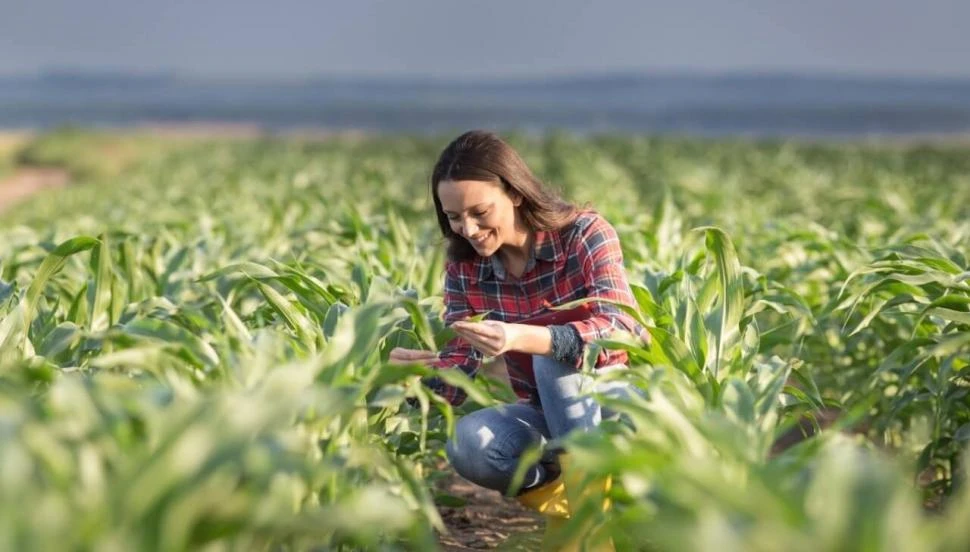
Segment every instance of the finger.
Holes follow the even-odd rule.
[[[474,348],[479,351],[488,356],[494,356],[495,352],[497,349],[496,345],[486,340],[479,338],[476,336],[469,336],[464,339]]]
[[[453,323],[453,327],[460,328],[472,331],[479,331],[489,329],[490,327],[489,325],[479,322],[458,321],[458,322]]]
[[[482,337],[474,333],[469,332],[464,330],[459,329],[455,331],[460,337],[473,346],[476,346],[482,343]]]
[[[399,351],[408,356],[415,357],[436,356],[434,355],[438,354],[433,351],[423,350],[410,349],[400,348]]]
[[[462,337],[469,340],[473,339],[485,346],[489,347],[494,350],[497,350],[502,347],[505,342],[505,336],[501,328],[496,328],[494,333],[475,333],[468,331],[458,331],[457,333]]]
[[[409,358],[411,354],[411,351],[407,349],[398,347],[393,349],[390,354],[390,357],[394,358],[403,359]]]
[[[437,355],[432,354],[430,355],[411,355],[403,357],[395,357],[399,360],[405,361],[422,362],[435,360],[438,358]]]
[[[407,349],[403,348],[396,348],[391,351],[390,356],[393,358],[403,360],[427,360],[437,358],[437,353],[431,351]]]
[[[458,331],[457,333],[463,338],[477,347],[494,347],[497,343],[497,338],[490,336],[486,336],[469,332]]]
[[[426,366],[430,366],[439,359],[435,358],[399,358],[391,357],[386,360],[392,364],[404,365],[411,364],[420,364]]]
[[[495,338],[501,333],[501,329],[478,323],[473,323],[469,324],[465,323],[461,323],[461,325],[457,327],[453,326],[458,333],[464,332],[470,334],[479,335],[485,337],[490,337]]]

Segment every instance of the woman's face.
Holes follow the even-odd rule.
[[[495,182],[468,180],[444,180],[438,183],[437,192],[444,212],[453,231],[467,240],[480,256],[486,257],[495,254],[503,245],[520,243],[525,232],[518,220],[517,208],[521,203],[521,196],[512,196],[504,190],[501,184]]]

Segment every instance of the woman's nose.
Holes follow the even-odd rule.
[[[466,219],[462,224],[462,230],[464,237],[468,238],[474,235],[477,231],[477,227],[471,219]]]

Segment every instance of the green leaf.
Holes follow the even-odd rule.
[[[458,337],[457,332],[449,326],[447,326],[438,331],[434,336],[434,350],[440,350],[456,338]],[[486,319],[490,311],[486,311],[466,318],[463,320],[470,322],[480,322]]]
[[[14,309],[14,313],[7,315],[0,324],[0,358],[11,347],[17,344],[18,338],[21,346],[25,348],[28,338],[28,330],[35,314],[37,304],[44,287],[51,278],[60,271],[69,256],[94,248],[99,242],[96,238],[80,236],[65,241],[58,245],[42,262],[18,308]]]
[[[726,344],[729,339],[728,333],[737,333],[739,324],[744,311],[744,295],[743,284],[740,276],[741,268],[734,245],[724,231],[715,227],[705,227],[698,229],[705,231],[707,251],[714,256],[717,267],[718,280],[720,284],[719,299],[719,327],[713,329],[715,337],[715,360],[713,366],[713,375],[717,377],[726,358]]]
[[[144,340],[149,340],[179,347],[186,351],[197,364],[213,368],[219,364],[219,358],[216,352],[209,344],[189,330],[181,327],[171,322],[149,318],[133,320],[121,327],[125,335],[132,336]]]
[[[490,394],[458,368],[442,369],[435,371],[435,376],[439,378],[447,384],[462,389],[467,395],[469,399],[483,406],[492,406],[499,403]]]
[[[313,343],[312,332],[313,334],[313,324],[291,303],[271,286],[263,283],[258,283],[257,286],[260,292],[266,299],[269,304],[277,314],[279,314],[289,328],[296,332],[303,342],[309,345]]]
[[[76,345],[79,343],[83,335],[79,327],[71,322],[62,322],[55,327],[52,331],[42,338],[36,348],[37,354],[46,357],[51,358]]]
[[[652,364],[670,366],[683,372],[697,383],[702,383],[701,370],[685,344],[678,338],[672,334],[660,328],[648,327],[652,340],[649,356]]]
[[[242,262],[229,265],[209,273],[198,279],[199,282],[207,282],[219,278],[229,276],[240,276],[258,280],[265,279],[274,279],[279,277],[279,274],[264,265],[253,262]]]
[[[111,293],[113,277],[110,243],[107,234],[100,234],[99,243],[92,249],[92,266],[96,268],[93,292],[93,302],[89,308],[90,324],[91,331],[100,331],[105,329],[113,322],[110,311]]]
[[[432,333],[431,327],[424,313],[421,309],[419,304],[415,300],[408,298],[401,302],[402,307],[408,312],[415,334],[421,342],[426,350],[437,351],[436,341],[435,337]]]

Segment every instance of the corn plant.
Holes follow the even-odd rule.
[[[451,371],[441,375],[467,392],[470,401],[454,409],[421,385],[429,369],[386,364],[393,346],[437,350],[455,335],[441,323],[444,249],[432,215],[427,171],[448,137],[167,142],[140,138],[123,165],[92,158],[107,138],[73,131],[53,134],[27,145],[29,160],[74,168],[78,184],[36,198],[3,214],[0,229],[0,537],[6,549],[432,549],[443,526],[436,505],[456,502],[437,488],[444,443],[462,413],[513,398],[500,383]],[[964,550],[968,544],[963,522],[970,513],[963,452],[970,434],[966,391],[969,155],[955,147],[872,148],[863,146],[603,136],[516,135],[511,140],[539,175],[571,197],[600,209],[619,232],[637,307],[629,311],[649,330],[650,343],[619,333],[599,345],[627,349],[633,369],[608,377],[628,379],[642,393],[626,400],[601,398],[625,417],[567,441],[578,466],[594,478],[612,477],[612,509],[581,503],[569,531],[601,528],[623,549]],[[835,427],[782,452],[774,445],[778,437],[825,409],[843,413]]]

